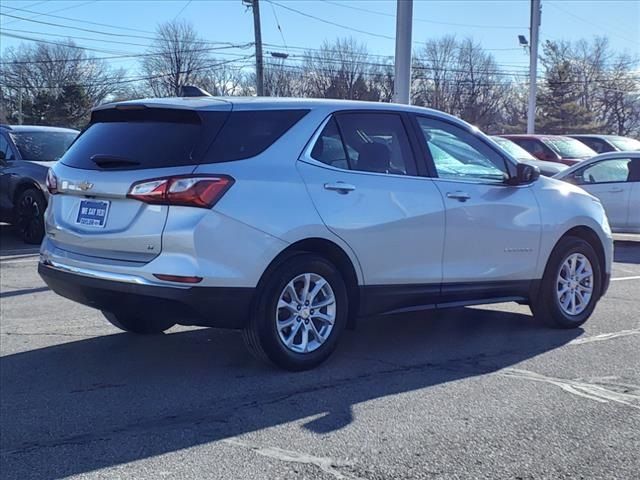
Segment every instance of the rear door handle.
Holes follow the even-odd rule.
[[[447,198],[454,199],[456,199],[461,202],[464,202],[470,199],[471,197],[468,193],[459,191],[455,191],[457,192],[449,192],[446,194]]]
[[[355,190],[357,188],[353,185],[342,182],[336,182],[334,183],[325,183],[324,186],[325,190],[337,191],[338,193],[345,194]]]
[[[623,192],[623,188],[619,188],[619,187],[617,188],[612,188],[609,190],[607,191],[610,193],[618,193]]]

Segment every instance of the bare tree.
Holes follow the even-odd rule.
[[[11,48],[5,51],[2,57],[2,64],[0,77],[5,115],[9,121],[16,122],[21,100],[23,115],[25,122],[71,126],[81,126],[86,120],[91,108],[110,98],[122,88],[123,80],[125,74],[124,70],[113,70],[103,61],[89,57],[84,49],[77,46],[70,40],[64,43],[46,43],[24,44],[17,48]]]
[[[199,37],[192,24],[182,20],[175,20],[158,25],[156,35],[156,40],[149,50],[149,54],[141,60],[141,71],[145,77],[144,82],[152,92],[154,96],[175,96],[180,94],[181,86],[201,83],[204,71],[210,62],[207,52],[206,42]]]

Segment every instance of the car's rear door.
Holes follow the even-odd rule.
[[[443,301],[474,300],[499,296],[513,296],[515,292],[525,292],[529,281],[533,279],[536,271],[541,229],[539,210],[530,186],[511,186],[504,181],[511,173],[504,157],[486,141],[470,129],[446,120],[425,115],[415,115],[416,127],[422,137],[426,159],[434,167],[435,183],[443,195],[446,209],[446,230],[443,260]]]
[[[374,292],[379,287],[378,295],[374,294],[375,307],[364,306],[364,311],[389,310],[410,305],[435,303],[442,275],[442,254],[445,224],[442,198],[432,179],[419,176],[415,162],[415,154],[409,141],[405,116],[395,112],[360,111],[338,113],[328,119],[298,163],[298,169],[303,178],[316,209],[329,229],[345,241],[354,251],[362,268],[367,291]]]
[[[224,122],[231,107],[227,103],[219,102],[206,111],[151,107],[143,105],[128,105],[94,112],[91,124],[70,148],[55,168],[58,192],[53,198],[46,219],[50,241],[60,249],[81,255],[118,260],[146,262],[158,255],[162,247],[162,234],[170,206],[147,204],[126,196],[134,183],[156,178],[190,174],[197,165],[198,156],[204,151]]]

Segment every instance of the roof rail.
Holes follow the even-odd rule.
[[[180,97],[203,97],[212,96],[211,94],[204,90],[196,86],[188,85],[183,85],[180,90]]]
[[[6,124],[0,124],[0,128],[4,128],[8,130],[11,130],[12,129],[10,125]]]

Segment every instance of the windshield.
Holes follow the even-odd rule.
[[[25,131],[27,132],[11,132],[11,136],[19,151],[21,156],[24,160],[48,162],[58,160],[68,148],[76,137],[78,133],[74,132]]]
[[[491,137],[496,143],[514,158],[520,161],[525,160],[536,160],[531,154],[521,147],[515,143],[508,139],[500,137]]]
[[[586,158],[594,156],[597,154],[596,152],[581,142],[571,138],[561,137],[559,138],[545,138],[543,142],[558,153],[563,158]]]
[[[611,143],[617,148],[622,151],[640,151],[640,141],[631,138],[623,137],[612,137],[607,140]]]

